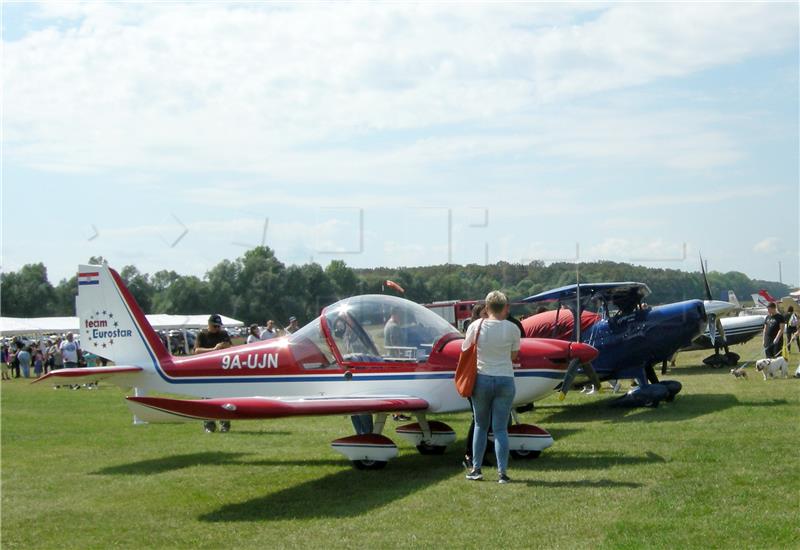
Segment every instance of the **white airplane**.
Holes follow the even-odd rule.
[[[186,357],[172,357],[117,274],[107,266],[80,265],[78,276],[79,291],[77,301],[82,346],[113,361],[116,366],[57,370],[37,379],[62,384],[103,380],[125,388],[136,388],[135,395],[126,397],[136,417],[147,422],[264,419],[291,416],[328,415],[374,415],[373,432],[336,439],[331,446],[352,461],[358,469],[379,469],[399,453],[394,442],[383,434],[388,413],[407,412],[414,414],[418,422],[397,428],[396,433],[412,442],[422,454],[440,454],[457,438],[452,428],[442,422],[427,420],[428,414],[469,410],[468,401],[457,394],[453,381],[463,336],[439,316],[416,303],[386,295],[370,295],[347,298],[325,308],[319,317],[290,336]],[[530,403],[551,393],[561,382],[569,368],[592,361],[598,352],[590,345],[545,339],[523,339],[515,372],[516,393],[515,406]],[[554,442],[549,432],[533,425],[517,424],[509,428],[510,448],[516,457],[534,457]],[[401,325],[402,345],[386,346],[382,329],[391,316]],[[199,399],[148,397],[146,391],[194,396]]]

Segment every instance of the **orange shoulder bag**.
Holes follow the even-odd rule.
[[[472,396],[474,386],[477,376],[477,345],[483,320],[482,318],[477,329],[474,341],[467,350],[462,350],[460,354],[455,374],[454,380],[457,391],[461,396],[467,398]]]

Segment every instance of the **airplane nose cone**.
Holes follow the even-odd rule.
[[[599,353],[597,349],[590,345],[582,343],[574,342],[570,344],[570,357],[579,359],[581,363],[587,363],[595,359]]]

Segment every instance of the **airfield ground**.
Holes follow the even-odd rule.
[[[680,380],[685,388],[676,401],[658,408],[627,411],[606,408],[611,392],[594,397],[572,393],[563,404],[550,397],[522,417],[551,431],[557,442],[537,460],[511,461],[512,485],[465,481],[460,461],[468,414],[439,417],[453,426],[461,437],[445,456],[422,456],[387,430],[400,447],[400,456],[380,472],[358,472],[328,446],[330,441],[351,431],[349,420],[337,417],[235,423],[230,434],[203,434],[200,424],[133,426],[121,391],[109,385],[94,391],[72,391],[16,380],[2,383],[2,548],[376,548],[399,547],[450,548],[697,548],[797,548],[800,533],[800,379],[764,381],[751,365],[748,380],[736,380],[726,371],[697,366],[706,352],[679,355],[678,365],[667,378]],[[759,354],[757,341],[736,349],[745,359]],[[800,357],[797,352],[791,358],[792,375]]]

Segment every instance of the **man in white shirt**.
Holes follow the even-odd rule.
[[[79,347],[76,341],[74,341],[74,337],[72,333],[67,333],[66,340],[62,341],[60,347],[61,354],[64,368],[77,368],[79,365]]]
[[[267,322],[265,329],[261,332],[260,337],[261,340],[268,340],[274,338],[278,336],[278,331],[274,326],[274,322],[270,318]]]

